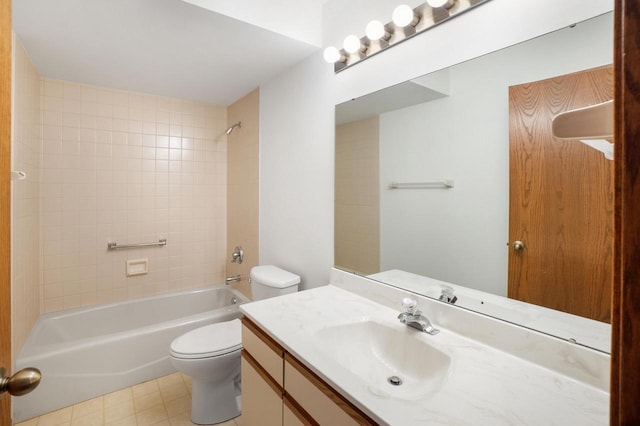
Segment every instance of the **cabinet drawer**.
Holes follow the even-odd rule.
[[[245,317],[242,320],[242,341],[243,349],[247,351],[274,380],[281,387],[283,387],[283,364],[284,350],[271,338],[259,329],[255,324]]]
[[[308,414],[300,412],[300,410],[292,400],[285,395],[283,407],[283,426],[318,426],[318,424],[312,420],[310,420]]]
[[[260,373],[259,366],[255,365],[253,360],[243,352],[241,361],[242,377],[242,418],[243,424],[252,425],[275,426],[281,426],[283,422],[283,406],[281,397],[282,393],[277,391]]]
[[[357,425],[376,425],[363,413],[341,396],[334,392],[330,386],[290,355],[286,353],[285,362],[285,398],[292,398],[317,424],[324,425],[346,426]]]

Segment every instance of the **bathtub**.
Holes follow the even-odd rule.
[[[16,361],[16,369],[32,366],[42,370],[41,384],[30,394],[13,399],[14,421],[18,422],[126,387],[175,372],[169,360],[169,346],[173,339],[190,330],[206,325],[241,317],[238,305],[249,300],[239,292],[222,284],[205,288],[40,315]]]

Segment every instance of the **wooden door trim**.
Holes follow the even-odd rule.
[[[11,157],[11,77],[12,67],[11,63],[12,53],[11,0],[0,0],[0,335],[3,343],[0,347],[0,367],[5,367],[8,374],[12,368],[11,351],[11,299],[10,246],[11,242],[10,225],[11,202],[10,195],[11,183],[10,179]],[[0,396],[0,426],[6,426],[11,425],[10,396],[6,393]],[[8,345],[3,344],[6,339]]]
[[[610,423],[623,425],[640,424],[640,371],[640,284],[640,216],[639,211],[640,195],[640,5],[637,0],[615,0],[614,16],[615,110],[615,226],[616,236],[614,270],[613,300],[611,384],[611,414]]]

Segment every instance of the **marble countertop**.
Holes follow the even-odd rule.
[[[396,425],[410,424],[435,425],[607,425],[609,393],[605,390],[542,366],[435,324],[441,331],[435,337],[415,330],[415,339],[426,339],[428,344],[447,354],[452,360],[447,375],[436,383],[426,385],[418,391],[401,394],[390,387],[388,392],[375,389],[338,359],[341,347],[334,348],[335,356],[327,356],[327,350],[319,347],[314,335],[335,325],[366,321],[381,322],[396,327],[406,327],[396,320],[400,309],[395,310],[337,286],[329,285],[276,298],[245,304],[240,307],[243,313],[260,326],[287,350],[364,412],[381,424]],[[468,321],[473,321],[474,313],[465,313]]]

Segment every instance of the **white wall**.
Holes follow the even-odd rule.
[[[548,78],[588,68],[610,64],[613,60],[612,42],[613,17],[609,14],[576,26],[449,68],[449,97],[384,114],[380,117],[381,270],[400,269],[504,296],[507,292],[509,143],[508,86]],[[455,178],[456,187],[450,190],[388,191],[387,186],[392,181],[419,181]]]
[[[260,112],[261,127],[260,144],[260,263],[274,263],[302,275],[302,289],[326,284],[333,261],[334,131],[334,105],[371,92],[534,37],[611,10],[613,5],[612,0],[570,0],[559,2],[552,0],[493,0],[444,24],[430,30],[336,75],[332,74],[332,66],[324,63],[319,52],[261,87]],[[330,0],[325,6],[325,41],[332,44],[352,32],[362,35],[371,10],[379,11],[389,5],[389,0]]]

